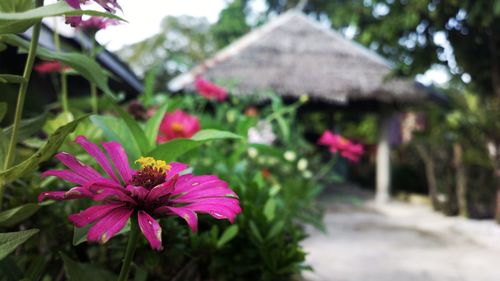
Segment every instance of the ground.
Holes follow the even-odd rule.
[[[309,232],[311,236],[302,244],[308,253],[307,262],[314,267],[314,271],[303,274],[307,281],[500,281],[500,226],[489,220],[477,221],[454,217],[446,217],[431,210],[428,206],[394,202],[382,206],[374,204],[369,195],[355,196],[342,194],[338,196],[329,196],[326,204],[327,210],[325,217],[326,233],[310,228]]]

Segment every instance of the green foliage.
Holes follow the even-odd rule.
[[[43,204],[32,203],[28,203],[5,211],[0,212],[0,227],[10,227],[15,225],[27,219],[36,213],[40,208]]]
[[[78,53],[70,53],[54,52],[39,46],[37,49],[37,54],[40,58],[48,60],[57,60],[69,66],[79,73],[88,80],[96,84],[101,90],[115,100],[115,97],[109,88],[108,83],[108,75],[98,63],[88,58],[88,56]],[[6,43],[18,47],[23,50],[28,50],[29,46],[29,42],[26,41],[15,35],[5,35],[0,38]]]
[[[100,268],[93,265],[81,263],[76,262],[61,252],[61,256],[64,262],[64,267],[68,280],[73,281],[82,281],[93,280],[97,281],[114,280],[117,278],[115,275],[108,271]]]
[[[158,159],[162,159],[168,162],[173,161],[180,156],[193,149],[203,144],[213,140],[224,139],[241,139],[241,136],[228,132],[211,129],[208,129],[197,132],[192,138],[188,139],[176,139],[160,144],[156,149],[146,154]]]
[[[211,28],[216,44],[219,49],[226,46],[233,41],[237,39],[249,31],[250,29],[249,25],[246,22],[246,6],[247,0],[234,0],[223,10],[221,12],[219,16],[219,20]]]
[[[0,233],[0,261],[4,258],[17,248],[17,247],[25,242],[32,236],[38,233],[39,229],[32,229],[30,230],[7,233]]]
[[[23,176],[30,172],[34,171],[39,165],[41,163],[49,159],[59,148],[65,140],[67,135],[74,131],[79,123],[88,116],[83,116],[59,128],[54,134],[50,135],[45,144],[37,151],[30,157],[26,160],[7,170],[0,172],[0,181],[4,183],[8,183]]]

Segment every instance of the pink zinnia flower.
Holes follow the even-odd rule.
[[[63,68],[61,63],[58,61],[45,61],[47,62],[42,62],[35,65],[34,67],[35,71],[36,71],[41,74],[50,73],[58,73],[63,71],[64,70],[68,69],[70,68],[66,66]]]
[[[69,169],[63,170],[51,170],[44,172],[42,176],[54,176],[77,185],[67,191],[44,192],[39,195],[39,202],[45,199],[62,200],[88,198],[102,203],[93,206],[79,213],[70,215],[69,220],[77,227],[82,227],[94,223],[87,233],[87,240],[102,243],[106,242],[120,231],[124,227],[131,216],[137,216],[138,225],[152,248],[156,250],[162,250],[161,233],[161,228],[156,218],[173,215],[181,217],[185,220],[193,231],[197,231],[197,213],[206,213],[217,219],[228,219],[232,224],[237,214],[241,212],[237,194],[229,188],[227,183],[212,175],[195,176],[191,174],[178,174],[187,168],[186,164],[174,162],[169,164],[149,157],[142,157],[135,162],[141,165],[140,170],[133,170],[129,165],[128,158],[122,146],[114,141],[101,143],[108,155],[102,152],[99,146],[89,141],[84,136],[78,136],[75,141],[94,158],[108,176],[102,176],[93,168],[82,163],[73,155],[63,152],[56,155],[57,159]]]
[[[328,146],[331,153],[336,153],[339,151],[341,156],[353,162],[359,162],[359,157],[363,154],[364,150],[362,144],[356,144],[349,140],[338,134],[334,134],[330,131],[326,130],[323,134],[319,139],[318,144]]]
[[[105,9],[108,12],[114,13],[117,9],[121,9],[121,8],[118,3],[117,0],[92,0],[95,2]],[[70,17],[66,17],[66,23],[69,24],[74,27],[79,26],[82,22],[82,16],[68,16]],[[65,0],[72,8],[77,9],[81,9],[81,5],[87,3],[91,0]]]
[[[197,117],[189,114],[183,111],[178,109],[172,113],[165,113],[164,117],[160,125],[159,132],[157,140],[158,143],[162,143],[173,139],[180,138],[189,138],[191,137],[200,130],[200,123]]]
[[[227,97],[227,91],[223,88],[207,80],[206,80],[200,76],[198,76],[195,80],[194,84],[198,93],[206,98],[210,100],[216,100],[220,102],[225,100]]]

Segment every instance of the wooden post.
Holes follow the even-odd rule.
[[[389,201],[390,197],[390,180],[391,176],[390,165],[390,146],[389,142],[390,136],[390,127],[391,115],[381,115],[380,120],[377,151],[376,156],[376,195],[375,199],[377,203],[385,203]]]

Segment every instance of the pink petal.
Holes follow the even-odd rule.
[[[128,157],[123,147],[119,143],[114,141],[104,142],[102,144],[105,149],[110,157],[115,166],[122,178],[125,183],[128,183],[131,179],[134,172],[129,166]]]
[[[171,169],[167,172],[166,181],[172,178],[176,175],[183,171],[189,167],[189,165],[183,163],[177,162],[172,162],[168,164],[171,166]]]
[[[155,213],[162,214],[169,214],[173,213],[182,218],[186,221],[193,232],[197,232],[197,222],[198,222],[196,213],[193,211],[189,209],[182,207],[175,207],[165,206],[159,208],[155,210]]]
[[[162,230],[158,222],[145,212],[141,210],[138,213],[138,220],[139,226],[142,232],[148,241],[152,249],[157,250],[162,250],[161,232]]]
[[[202,202],[190,204],[179,208],[191,210],[197,213],[203,213],[208,214],[217,219],[228,219],[232,224],[237,214],[241,213],[241,209],[236,199],[224,198],[228,201],[224,203],[219,203],[215,204]],[[235,203],[228,200],[233,200],[237,202]]]
[[[129,185],[125,188],[132,194],[130,195],[141,201],[145,200],[145,199],[148,195],[150,192],[149,190],[141,186],[137,186]]]
[[[162,197],[172,193],[174,189],[175,185],[177,181],[178,175],[176,175],[171,179],[162,184],[156,186],[149,191],[145,200],[150,203],[159,199]]]
[[[183,200],[188,200],[205,197],[231,197],[238,198],[235,192],[229,188],[227,183],[221,180],[215,176],[194,176],[190,174],[181,176],[175,186],[175,191],[171,194],[175,196],[177,195],[176,199]]]
[[[80,212],[75,214],[71,214],[68,218],[75,226],[79,228],[83,227],[100,219],[115,209],[120,208],[124,206],[124,204],[106,204],[104,205],[98,205],[92,206]]]
[[[113,188],[106,188],[100,190],[94,195],[92,199],[95,201],[117,202],[125,202],[133,204],[131,205],[136,205],[136,201],[124,192],[125,190],[123,187],[122,190]]]
[[[86,178],[88,180],[99,178],[101,178],[101,176],[97,171],[90,167],[80,162],[77,158],[70,154],[65,152],[60,152],[62,153],[58,153],[55,157],[71,170],[82,177]]]
[[[119,232],[125,226],[133,211],[134,210],[126,207],[120,207],[110,212],[106,215],[101,218],[96,224],[89,229],[87,236],[87,241],[93,241],[101,243],[105,243],[111,238]]]
[[[75,141],[82,146],[83,149],[87,151],[87,153],[93,157],[109,176],[118,183],[120,182],[106,156],[99,148],[97,145],[89,141],[83,136],[78,136]]]
[[[42,177],[54,176],[66,181],[74,183],[80,185],[84,185],[89,181],[87,180],[81,176],[73,172],[66,170],[49,170],[41,174]]]
[[[81,187],[75,187],[67,191],[62,191],[44,192],[38,195],[38,201],[40,202],[46,199],[50,199],[60,201],[65,200],[69,200],[83,198],[89,198],[93,196],[93,195],[94,194],[85,188]]]
[[[46,199],[58,200],[56,201],[66,200],[66,198],[64,196],[66,192],[64,191],[54,191],[50,192],[44,192],[39,194],[38,198],[38,202],[42,202]]]
[[[334,142],[335,136],[331,131],[328,130],[324,132],[318,141],[318,144],[323,145],[330,145]]]

